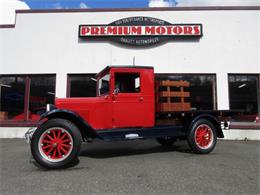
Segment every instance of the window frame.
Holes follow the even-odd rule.
[[[260,117],[260,74],[248,73],[229,73],[227,74],[228,82],[228,94],[229,108],[230,110],[231,100],[230,96],[231,92],[230,89],[229,76],[256,76],[257,80],[258,78],[257,87],[258,92],[257,95],[257,103],[258,113],[257,113]],[[260,124],[258,125],[257,123],[248,121],[249,122],[242,122],[242,123],[238,121],[233,121],[234,124],[233,125],[231,121],[230,128],[235,129],[259,129]],[[239,124],[240,123],[242,124]]]
[[[56,92],[56,81],[57,77],[56,73],[49,73],[47,74],[0,74],[0,77],[25,77],[25,84],[24,103],[24,112],[25,118],[22,119],[24,120],[0,120],[0,127],[18,127],[16,126],[23,127],[28,127],[33,126],[31,127],[38,126],[40,123],[40,121],[34,121],[29,119],[29,105],[30,93],[30,89],[31,77],[36,76],[54,76],[55,78],[55,94]]]
[[[213,98],[212,96],[213,100],[213,106],[212,104],[213,110],[217,110],[218,106],[217,97],[218,99],[217,92],[217,74],[215,73],[155,73],[155,78],[156,80],[156,76],[212,76],[214,77],[213,81],[212,86],[214,90],[212,92]]]
[[[111,91],[111,76],[110,72],[106,72],[108,73],[104,74],[98,78],[96,85],[96,94],[98,97],[105,96],[109,95]],[[106,78],[104,77],[108,76],[108,88],[107,92],[101,94],[101,91],[102,87],[100,87],[102,86],[102,82],[100,81],[104,80],[106,80],[102,78]],[[101,86],[100,85],[101,84]]]
[[[97,73],[89,73],[83,74],[85,73],[81,74],[83,73],[67,73],[66,89],[66,97],[69,98],[71,97],[71,76],[90,76],[94,78],[96,74]],[[96,91],[97,93],[97,90]]]
[[[228,90],[229,106],[230,110],[231,108],[230,109],[231,102],[230,93],[231,95],[229,81],[229,76],[256,76],[256,77],[258,81],[257,85],[258,89],[257,97],[258,101],[257,100],[258,113],[260,116],[260,74],[248,73],[229,73],[227,74],[228,82]]]

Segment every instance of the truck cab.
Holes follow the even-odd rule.
[[[133,67],[119,66],[115,67],[109,66],[96,75],[97,80],[96,95],[98,97],[90,98],[57,98],[55,104],[58,109],[68,109],[78,114],[93,128],[97,130],[120,128],[143,127],[150,127],[154,126],[155,116],[155,111],[154,72],[152,67],[139,67],[131,66]]]

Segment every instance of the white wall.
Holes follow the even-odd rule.
[[[0,74],[25,74],[56,73],[57,78],[56,85],[56,96],[61,97],[66,97],[66,77],[67,73],[95,73],[108,65],[132,65],[134,55],[136,65],[145,65],[154,66],[157,73],[212,73],[217,74],[217,79],[218,109],[229,109],[227,73],[260,73],[260,10],[229,10],[217,11],[209,10],[207,11],[141,11],[129,12],[125,11],[117,12],[85,12],[63,13],[18,13],[16,17],[16,24],[15,28],[0,28]],[[187,41],[169,42],[159,46],[142,49],[130,47],[125,47],[107,42],[80,42],[78,38],[78,26],[81,24],[107,24],[122,18],[133,16],[145,16],[158,18],[173,23],[203,23],[203,37],[198,41]]]

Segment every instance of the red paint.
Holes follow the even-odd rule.
[[[41,141],[41,149],[46,156],[47,157],[51,159],[61,159],[66,155],[68,154],[71,149],[72,145],[71,146],[72,141],[71,138],[67,132],[59,129],[52,129],[51,131],[45,132]]]
[[[140,93],[119,93],[116,95],[112,94],[113,100],[112,104],[114,122],[113,120],[113,126],[118,128],[123,127],[150,127],[154,126],[154,117],[155,119],[154,112],[155,112],[154,107],[155,102],[154,101],[154,74],[153,69],[121,68],[112,68],[111,71],[111,89],[115,89],[114,83],[115,73],[119,72],[122,73],[140,73],[140,83],[141,88]]]
[[[61,109],[67,109],[73,111],[78,114],[85,120],[94,128],[112,128],[112,101],[111,97],[109,95],[105,96],[98,97],[80,98],[64,98],[56,99],[56,107],[60,108]]]
[[[154,74],[153,69],[149,68],[113,68],[115,67],[103,70],[98,76],[98,79],[104,75],[108,73],[110,74],[110,90],[108,94],[96,97],[82,98],[58,98],[55,102],[57,107],[61,109],[66,109],[71,110],[78,114],[85,120],[95,129],[109,129],[113,128],[136,127],[153,127],[155,118],[154,111],[155,113],[154,90]],[[141,88],[140,93],[123,93],[113,94],[115,83],[114,77],[115,73],[140,73],[140,78]]]
[[[204,149],[208,148],[212,144],[213,138],[212,130],[208,125],[204,124],[199,126],[198,126],[196,130],[195,131],[195,139],[196,143],[199,147]]]

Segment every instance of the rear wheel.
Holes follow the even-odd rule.
[[[81,143],[81,135],[79,130],[74,124],[67,120],[61,119],[51,119],[38,128],[33,135],[31,142],[31,149],[32,155],[36,162],[41,166],[45,168],[51,169],[66,168],[75,165],[78,160],[78,156],[80,151]]]
[[[193,152],[200,154],[206,154],[211,152],[215,147],[217,141],[217,137],[216,128],[211,122],[205,119],[200,119],[194,123],[189,131],[187,140],[189,145]]]
[[[176,141],[176,138],[170,136],[166,136],[164,137],[160,137],[155,139],[162,145],[165,146],[169,146],[173,145]]]

